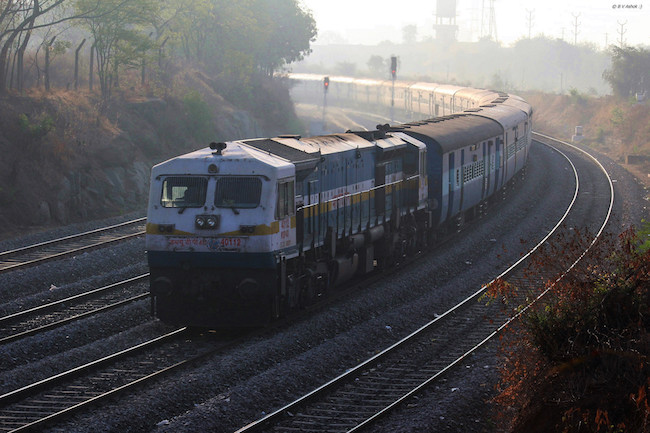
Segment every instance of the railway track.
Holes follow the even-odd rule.
[[[484,294],[488,284],[446,312],[387,349],[355,367],[324,385],[266,416],[240,429],[236,433],[265,431],[338,432],[354,432],[366,429],[427,387],[441,379],[443,375],[491,340],[528,307],[506,315],[497,303],[487,304],[479,301]],[[610,217],[614,199],[612,183],[604,168],[592,157],[572,145],[558,142],[552,138],[535,134],[537,142],[556,148],[572,165],[575,180],[573,198],[562,218],[544,238],[523,257],[498,277],[509,284],[517,285],[522,293],[540,293],[534,302],[546,293],[541,288],[549,278],[561,278],[575,266],[600,236]],[[561,275],[557,277],[557,269],[543,269],[532,278],[526,274],[527,266],[535,261],[542,245],[572,236],[578,227],[594,234],[592,240],[573,256]]]
[[[106,311],[117,308],[126,304],[149,297],[148,288],[143,290],[141,283],[147,281],[149,275],[148,273],[119,282],[23,311],[8,315],[0,318],[0,344],[5,344],[42,332]]]
[[[27,267],[68,256],[77,254],[113,243],[130,239],[144,234],[144,224],[147,218],[140,218],[131,221],[56,239],[7,251],[0,252],[0,273]]]
[[[78,367],[69,370],[0,396],[0,431],[7,432],[32,431],[54,422],[86,407],[104,402],[145,382],[154,380],[174,370],[213,354],[237,343],[237,335],[233,334],[199,336],[193,335],[185,328],[180,328],[157,338]]]

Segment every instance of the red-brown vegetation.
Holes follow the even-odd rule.
[[[546,283],[549,293],[504,332],[501,341],[502,357],[501,376],[496,402],[499,408],[498,423],[508,432],[642,432],[650,431],[650,404],[648,400],[650,379],[650,249],[641,248],[633,231],[629,230],[617,237],[609,236],[597,244],[578,267],[556,284]],[[576,245],[559,246],[549,249],[534,267],[567,267],[574,260]],[[511,312],[514,303],[521,303],[521,295],[515,287],[499,280],[490,290],[489,297],[507,302]]]

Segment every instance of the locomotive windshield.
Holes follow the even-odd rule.
[[[215,198],[215,206],[236,209],[243,208],[255,208],[259,205],[261,196],[262,184],[261,179],[254,177],[221,177],[217,180]]]
[[[164,180],[163,185],[161,203],[163,207],[172,208],[200,207],[204,205],[206,197],[208,179],[201,177],[189,177],[169,177]]]

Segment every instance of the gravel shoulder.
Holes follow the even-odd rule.
[[[553,192],[569,178],[569,169],[557,154],[541,146],[533,146],[525,180],[505,202],[493,207],[485,218],[470,224],[452,239],[408,268],[313,316],[248,340],[243,344],[181,373],[171,375],[137,392],[116,398],[112,403],[78,415],[47,431],[86,432],[190,432],[203,431],[230,432],[304,394],[398,340],[473,292],[503,270],[554,225],[569,199]],[[168,328],[149,317],[148,303],[142,302],[13,344],[0,346],[0,356],[11,361],[0,369],[0,392],[12,389],[34,377],[41,377],[140,341]],[[449,373],[441,385],[424,393],[407,406],[396,411],[373,431],[495,431],[490,402],[498,379],[496,345],[492,344],[468,359],[466,365]],[[142,239],[128,242],[54,263],[0,275],[0,312],[8,313],[39,304],[47,299],[79,292],[147,271]],[[629,173],[612,162],[605,161],[606,167],[614,173],[617,197],[615,205],[616,219],[610,230],[617,231],[648,217],[646,191]],[[0,242],[0,250],[31,243],[60,232],[48,231],[21,238]],[[61,235],[81,231],[80,226],[62,228]],[[100,226],[106,222],[92,222],[83,227]]]

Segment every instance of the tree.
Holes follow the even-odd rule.
[[[375,76],[380,77],[384,77],[388,71],[388,67],[384,58],[378,55],[372,55],[367,63],[368,68],[374,77]]]
[[[20,41],[18,52],[23,53],[32,31],[36,26],[36,19],[62,5],[66,0],[21,0],[13,1],[5,0],[0,2],[0,94],[6,93],[8,83],[7,79],[8,65],[11,47],[18,41]],[[22,63],[22,54],[19,54],[19,63]],[[20,40],[23,35],[25,36],[21,42]]]
[[[344,61],[345,62],[338,62],[334,68],[337,74],[343,75],[346,76],[355,76],[356,74],[356,64],[352,62],[348,62]]]
[[[403,26],[402,30],[403,42],[406,44],[414,44],[417,40],[417,36],[418,32],[417,27],[416,25],[410,24],[411,25],[407,25]]]
[[[18,44],[16,58],[18,66],[17,77],[20,89],[22,77],[22,59],[32,31],[36,29],[54,26],[63,22],[83,17],[95,13],[98,7],[105,0],[87,0],[88,4],[83,15],[65,14],[59,17],[53,12],[64,11],[66,7],[71,4],[72,0],[0,0],[0,95],[7,92],[10,55],[11,48]]]
[[[631,47],[622,48],[613,46],[612,49],[612,67],[603,73],[603,78],[610,84],[615,95],[625,98],[635,93],[646,94],[650,93],[650,52],[648,49]]]
[[[110,97],[112,87],[117,84],[118,71],[120,66],[136,65],[141,56],[143,51],[152,46],[152,41],[142,29],[150,24],[150,17],[157,13],[160,3],[153,0],[102,0],[95,14],[84,19],[84,23],[93,37],[97,62],[97,69],[102,97],[105,103]],[[77,0],[76,7],[81,15],[87,15],[90,10],[97,7],[96,0]]]
[[[260,69],[269,76],[273,76],[274,72],[286,64],[303,59],[305,55],[311,52],[310,43],[314,41],[317,33],[315,21],[311,13],[302,9],[295,0],[253,0],[253,9],[256,13],[256,18],[265,37],[257,42],[256,60]]]

